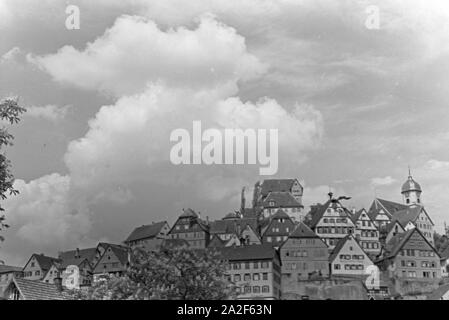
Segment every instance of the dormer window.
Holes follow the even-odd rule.
[[[269,204],[269,206],[275,206],[275,202],[274,201],[270,201]]]

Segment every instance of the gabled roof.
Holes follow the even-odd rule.
[[[33,254],[25,265],[24,268],[28,265],[29,261],[34,257],[39,265],[43,271],[48,271],[54,263],[58,263],[61,261],[57,258],[46,256],[42,254]]]
[[[210,234],[224,234],[235,233],[236,231],[236,224],[234,220],[230,220],[226,219],[228,220],[218,220],[210,222],[210,226],[209,230]]]
[[[128,250],[125,248],[121,246],[116,245],[112,245],[109,247],[113,250],[112,251],[116,256],[119,260],[122,265],[125,265],[128,261]]]
[[[301,208],[303,207],[293,196],[290,192],[270,192],[262,203],[263,208],[269,208],[271,207],[276,208],[280,207],[281,208],[299,207]],[[274,205],[270,205],[270,202],[274,202]]]
[[[419,205],[412,205],[414,206],[410,206],[403,210],[397,211],[393,216],[394,219],[398,220],[401,224],[401,225],[406,226],[408,222],[415,222],[422,211],[424,211],[428,217],[432,224],[433,224],[433,222],[423,207]]]
[[[387,258],[398,256],[397,255],[399,252],[408,241],[414,233],[418,233],[421,237],[435,252],[439,257],[438,251],[437,253],[435,249],[422,234],[419,230],[418,228],[414,228],[402,233],[398,234],[393,237],[389,242],[386,247],[388,254],[387,253]]]
[[[258,260],[270,260],[276,257],[277,253],[275,249],[271,245],[267,244],[261,244],[259,245],[248,245],[244,246],[232,247],[217,248],[221,256],[224,260],[233,261]]]
[[[288,219],[292,220],[291,219],[287,213],[281,209],[278,209],[275,214],[270,218],[273,219]]]
[[[338,255],[348,241],[352,241],[358,246],[368,259],[370,259],[370,258],[366,252],[361,247],[357,240],[351,235],[347,235],[338,242],[331,254],[329,258],[329,261],[332,263]]]
[[[404,228],[401,223],[397,220],[392,220],[385,226],[381,229],[381,232],[383,232],[387,234],[393,229],[396,224],[398,224],[404,231]]]
[[[80,260],[80,264],[84,259],[86,259],[91,263],[95,257],[97,252],[97,248],[95,246],[94,248],[90,248],[60,252],[58,256],[58,258],[62,261],[63,265],[67,261],[73,261]]]
[[[291,219],[283,210],[279,209],[274,216],[272,216],[268,225],[264,228],[263,233],[263,237],[270,236],[288,236],[292,231],[295,226],[294,222]],[[272,227],[275,227],[273,226],[279,227],[279,232],[276,232],[272,231]],[[282,219],[285,221],[281,222],[281,220]],[[288,227],[288,232],[287,230]]]
[[[375,198],[370,208],[370,212],[375,209],[383,208],[390,217],[396,212],[408,208],[408,206],[403,204],[391,201],[378,198]]]
[[[271,192],[290,192],[294,184],[297,180],[298,179],[267,179],[262,182],[261,187],[261,192],[262,196],[266,196]]]
[[[127,243],[133,241],[145,239],[150,239],[154,238],[159,235],[163,227],[167,224],[166,220],[161,222],[153,223],[149,225],[143,225],[134,229],[132,232],[124,242]]]
[[[339,240],[337,244],[334,248],[329,258],[329,261],[332,262],[338,255],[338,254],[344,246],[348,240],[349,241],[351,238],[354,239],[351,235],[348,235],[343,238]]]
[[[59,291],[56,285],[39,281],[29,280],[24,279],[20,278],[13,278],[8,285],[6,291],[13,285],[17,288],[21,295],[24,300],[69,300],[69,295],[63,291]]]
[[[346,215],[346,217],[350,219],[352,223],[351,216],[351,215],[347,209],[341,205],[341,203],[336,199],[331,199],[333,200],[329,200],[323,205],[318,206],[312,216],[312,219],[310,223],[310,226],[313,230],[316,226],[323,217],[326,211],[329,207],[334,207],[338,204],[340,205]]]
[[[219,236],[215,234],[212,238],[210,242],[209,243],[208,247],[225,247],[225,241],[221,240]]]
[[[242,214],[243,218],[252,218],[256,219],[258,215],[255,209],[253,208],[244,208]]]
[[[6,273],[17,272],[21,272],[23,268],[22,267],[18,267],[14,266],[4,265],[0,264],[0,274]]]
[[[295,229],[290,235],[289,237],[292,238],[319,238],[309,227],[302,222],[300,222]]]

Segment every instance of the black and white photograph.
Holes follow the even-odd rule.
[[[308,300],[351,300],[449,300],[449,1],[441,0],[0,0],[0,313],[7,300],[36,300],[64,300],[84,304],[96,300],[150,300],[179,301],[164,308],[168,314],[194,318],[277,317],[283,304],[296,307]]]

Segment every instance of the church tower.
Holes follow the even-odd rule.
[[[409,175],[407,181],[403,184],[401,189],[401,193],[403,196],[403,200],[406,205],[418,204],[421,205],[421,196],[422,190],[420,185],[413,179],[411,175],[410,168],[409,169]]]

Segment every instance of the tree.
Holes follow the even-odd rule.
[[[18,194],[18,191],[14,189],[13,185],[14,181],[14,177],[11,171],[11,163],[4,153],[0,153],[0,199],[4,200],[9,196]],[[20,115],[27,110],[18,105],[17,99],[12,99],[8,98],[0,102],[0,119],[4,122],[11,124],[17,124],[20,120]],[[12,145],[13,135],[10,134],[4,125],[0,130],[0,149]],[[4,214],[3,215],[4,209],[0,204],[0,233],[10,226],[6,224],[6,218]],[[4,241],[4,237],[0,234],[0,242]]]
[[[148,253],[141,249],[135,249],[131,255],[130,266],[123,277],[110,277],[93,285],[86,293],[79,293],[74,299],[105,300],[175,300],[179,299],[186,300],[221,300],[234,298],[237,294],[234,285],[226,280],[227,263],[221,259],[219,253],[209,249],[201,250],[195,250],[184,247],[162,247],[159,251]]]

